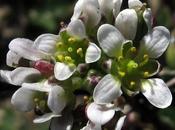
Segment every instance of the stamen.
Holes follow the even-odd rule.
[[[69,51],[71,53],[73,50],[72,46],[71,48],[70,46],[68,49],[68,53]]]
[[[73,59],[69,56],[65,56],[65,61],[67,62],[71,62],[72,60]]]
[[[119,71],[118,74],[122,77],[123,77],[127,74],[125,72],[121,71]]]
[[[62,42],[58,42],[56,45],[57,49],[58,48],[63,46],[63,43]]]
[[[149,76],[149,72],[145,71],[147,72],[144,72],[144,76],[145,78]]]
[[[81,56],[82,58],[83,56],[83,49],[82,48],[78,48],[77,50],[77,54]]]
[[[132,53],[136,53],[137,49],[135,47],[131,47],[130,50]]]
[[[132,86],[132,87],[136,85],[136,82],[132,81],[130,82],[130,86]]]
[[[143,59],[145,60],[149,59],[149,56],[146,54],[144,54]]]
[[[63,59],[65,59],[63,55],[57,55],[57,59],[62,62],[65,60]]]
[[[73,43],[77,40],[73,37],[70,37],[68,40],[68,42]]]
[[[123,56],[119,56],[118,59],[118,61],[121,61],[123,58]]]

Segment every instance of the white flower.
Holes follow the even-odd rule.
[[[21,111],[27,112],[33,110],[33,109],[38,110],[44,115],[38,117],[34,119],[34,123],[41,123],[49,120],[54,117],[60,117],[61,115],[61,111],[65,108],[66,104],[66,100],[65,95],[64,97],[65,92],[63,88],[57,85],[52,83],[53,84],[48,83],[48,81],[44,81],[46,82],[30,83],[23,83],[21,88],[20,88],[14,93],[12,97],[11,102],[15,107],[17,109]]]
[[[111,25],[105,24],[99,28],[97,35],[98,40],[100,45],[103,50],[108,56],[116,58],[113,62],[111,70],[111,74],[105,75],[95,88],[93,95],[94,101],[99,104],[103,104],[108,103],[112,101],[121,95],[121,86],[125,92],[130,93],[135,93],[135,94],[139,91],[141,91],[145,97],[149,100],[150,103],[159,108],[165,108],[170,105],[172,101],[172,97],[171,93],[169,89],[163,80],[156,78],[150,79],[146,79],[158,72],[159,67],[159,63],[151,58],[157,58],[162,55],[169,45],[170,35],[169,31],[165,27],[161,26],[156,27],[145,36],[141,42],[140,47],[138,50],[132,45],[132,41],[126,41],[125,39],[118,29]],[[128,34],[132,33],[132,31],[129,31]]]
[[[101,105],[97,104],[94,102],[90,104],[87,108],[87,116],[90,121],[86,124],[88,125],[86,126],[81,130],[101,130],[101,126],[107,123],[108,122],[114,117],[115,111],[117,111],[120,109],[114,105],[116,104],[111,104],[109,103]],[[127,117],[125,116],[124,116],[120,118],[117,123],[116,126],[115,130],[121,130],[122,126],[123,126],[124,120]]]
[[[138,29],[139,29],[138,27],[140,23],[139,24],[139,19],[142,19],[139,17],[144,17],[143,18],[148,28],[148,31],[150,31],[152,26],[152,13],[150,8],[145,8],[143,4],[138,0],[130,0],[128,1],[129,9],[126,9],[120,12],[116,17],[115,21],[115,25],[118,29],[123,35],[126,39],[130,40],[134,40]],[[138,12],[138,9],[136,11],[136,8],[139,8],[139,10],[143,12],[144,13],[140,16],[139,16],[137,12]],[[143,28],[142,26],[141,28]]]
[[[76,70],[76,67],[80,64],[85,62],[86,63],[91,63],[95,62],[100,59],[101,55],[101,51],[95,43],[93,43],[89,42],[86,38],[85,28],[83,23],[79,20],[73,20],[68,26],[66,30],[68,31],[66,32],[61,32],[60,35],[61,39],[57,43],[58,49],[55,53],[58,61],[56,62],[54,70],[55,76],[58,80],[65,80],[69,78]]]
[[[100,22],[101,18],[101,14],[100,12],[98,0],[78,0],[74,8],[74,12],[72,17],[71,20],[72,21],[80,19],[89,27],[93,27],[97,25]]]

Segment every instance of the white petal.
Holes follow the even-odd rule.
[[[76,68],[74,67],[70,67],[67,65],[63,63],[57,62],[55,65],[54,69],[54,73],[56,78],[57,79],[61,81],[65,80],[72,76],[73,74],[76,70]]]
[[[17,66],[19,61],[21,58],[21,56],[20,56],[16,53],[10,50],[11,51],[8,51],[6,58],[6,64],[11,67],[16,67]]]
[[[87,49],[86,52],[85,59],[86,63],[91,63],[95,62],[99,60],[101,56],[101,49],[94,43],[90,43],[90,44]]]
[[[143,42],[141,43],[140,52],[138,52],[142,55],[147,54],[152,58],[157,58],[159,57],[164,53],[168,46],[170,41],[170,33],[168,29],[162,26],[157,26],[159,27],[155,27],[152,32],[151,32],[143,38]]]
[[[13,95],[11,99],[11,102],[15,107],[16,108],[21,111],[30,111],[32,110],[34,106],[33,97],[34,91],[29,90],[25,88],[19,88]]]
[[[46,92],[50,92],[52,87],[51,85],[48,85],[47,80],[46,82],[42,82],[32,83],[23,83],[22,86],[24,88],[26,88],[30,90],[37,91]]]
[[[117,79],[113,79],[115,78],[111,75],[109,74],[105,76],[99,81],[99,82],[95,88],[93,94],[93,98],[96,103],[101,104],[111,103],[113,100],[120,96],[121,96],[122,93],[121,88],[121,84],[119,80]]]
[[[92,103],[88,106],[87,111],[87,115],[88,119],[94,123],[95,124],[103,125],[105,124],[112,119],[115,113],[115,111],[113,110],[107,110],[101,106],[94,103]]]
[[[71,21],[78,20],[76,19],[82,18],[85,23],[90,25],[91,26],[96,26],[99,22],[101,18],[101,15],[99,11],[99,7],[98,0],[78,0],[78,1],[75,6],[74,9],[74,13],[71,19]]]
[[[51,34],[47,33],[49,34],[43,34],[38,37],[37,38],[34,42],[34,45],[33,46],[39,50],[40,50],[46,53],[52,53],[50,54],[54,53],[56,44],[59,38],[59,36],[57,35]]]
[[[159,108],[165,108],[169,106],[171,104],[172,100],[172,96],[170,91],[166,84],[165,84],[163,80],[156,78],[152,79],[144,80],[142,82],[142,90],[143,88],[142,92],[143,94],[148,100],[151,104]]]
[[[120,32],[113,26],[108,24],[103,24],[105,25],[100,26],[97,33],[97,36],[100,46],[107,55],[112,57],[121,55],[122,47],[122,43],[124,42],[124,38]]]
[[[144,6],[143,5],[143,3],[139,0],[128,0],[128,4],[129,8],[136,8]]]
[[[73,118],[71,114],[72,113],[63,113],[63,115],[62,116],[57,118],[53,118],[50,125],[50,130],[71,130],[73,123]]]
[[[20,56],[26,59],[30,60],[34,60],[34,61],[42,59],[45,57],[45,54],[40,52],[40,51],[33,47],[33,41],[26,39],[21,38],[17,38],[13,40],[12,40],[9,45],[10,50],[11,50],[16,53]]]
[[[125,120],[126,116],[124,116],[120,118],[119,119],[115,127],[115,130],[121,130]]]
[[[115,23],[115,25],[118,29],[124,36],[125,38],[129,40],[133,40],[135,37],[137,31],[137,27],[138,19],[136,11],[133,9],[126,9],[122,11],[121,11],[116,18]]]
[[[82,12],[84,5],[84,0],[78,0],[74,8],[74,12],[72,17],[71,20],[72,21],[79,19],[80,16]]]
[[[143,14],[143,17],[148,27],[148,30],[151,31],[152,27],[152,12],[150,8],[146,8]]]
[[[0,73],[1,78],[5,80],[5,81],[11,83],[9,84],[18,85],[20,86],[22,83],[27,82],[31,82],[35,81],[39,78],[40,78],[41,75],[39,71],[35,69],[31,68],[23,67],[19,67],[14,70],[12,71],[6,71],[1,70]]]
[[[98,0],[100,7],[100,9],[103,15],[106,16],[111,15],[112,11],[114,7],[113,1],[111,0],[107,2],[106,0]]]
[[[116,18],[120,11],[123,0],[113,0],[114,7],[113,12],[115,18]]]
[[[65,92],[63,88],[55,84],[54,84],[50,87],[52,87],[50,93],[49,91],[48,101],[47,103],[49,108],[55,113],[60,114],[58,113],[62,113],[60,112],[65,108],[66,104]]]
[[[101,130],[102,129],[101,126],[102,125],[96,124],[91,123],[93,122],[88,121],[87,125],[81,129],[79,130]]]
[[[81,38],[85,38],[86,36],[86,32],[85,27],[82,21],[80,20],[73,20],[75,21],[71,21],[68,26],[67,29],[68,33],[71,35]]]
[[[34,119],[33,122],[36,123],[43,123],[50,120],[55,117],[60,117],[62,115],[57,115],[53,113],[48,113],[46,114],[42,115],[44,116],[40,116]]]

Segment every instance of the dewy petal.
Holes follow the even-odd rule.
[[[152,79],[144,80],[142,82],[142,90],[143,88],[142,92],[143,94],[148,100],[151,104],[159,108],[165,108],[171,105],[172,99],[172,95],[169,89],[166,84],[165,84],[163,80],[156,78]]]
[[[11,99],[11,102],[15,107],[16,108],[21,111],[31,111],[33,109],[34,105],[33,97],[34,91],[26,89],[27,88],[22,88],[22,87],[18,89],[13,95]]]
[[[147,35],[144,37],[139,50],[140,50],[140,55],[148,54],[149,56],[149,57],[153,58],[157,58],[161,56],[164,53],[168,46],[170,41],[170,33],[168,29],[162,26],[157,26],[159,27],[155,27],[152,32],[151,32]]]
[[[52,87],[51,85],[48,85],[47,81],[43,82],[31,83],[23,83],[22,86],[24,88],[26,88],[30,90],[37,91],[46,92],[50,92]]]
[[[137,27],[138,19],[136,11],[133,9],[126,9],[122,11],[121,11],[116,18],[115,23],[115,25],[118,29],[124,36],[127,40],[133,40],[135,37],[137,31]]]
[[[27,39],[21,38],[17,38],[13,40],[12,40],[9,45],[9,49],[16,53],[20,56],[26,59],[35,61],[38,60],[42,59],[47,55],[34,48],[33,45],[33,41]]]
[[[70,112],[66,112],[68,113],[62,113],[64,114],[60,117],[54,118],[51,120],[50,126],[50,130],[71,130],[73,123],[73,118]]]
[[[86,36],[86,32],[85,27],[82,21],[80,20],[73,20],[75,21],[71,21],[68,26],[67,29],[68,33],[71,35],[81,38],[85,38]]]
[[[106,110],[106,108],[102,108],[104,107],[96,104],[96,103],[92,103],[88,106],[87,111],[87,115],[88,119],[94,123],[95,124],[103,125],[105,124],[112,119],[115,113],[115,111],[113,110]]]
[[[63,109],[65,108],[66,104],[65,92],[63,88],[55,84],[50,84],[51,90],[49,93],[48,100],[48,102],[47,103],[49,108],[55,113],[60,114]]]
[[[54,71],[54,72],[56,79],[57,79],[61,81],[65,80],[72,76],[75,71],[76,71],[76,67],[70,67],[64,63],[58,62],[55,64]]]
[[[110,103],[115,99],[120,96],[121,96],[122,93],[121,88],[121,82],[117,79],[113,79],[115,78],[111,75],[109,74],[105,76],[99,81],[99,82],[95,88],[93,93],[93,97],[94,101],[98,104],[103,104]]]
[[[16,70],[10,71],[1,70],[0,73],[1,78],[5,80],[7,82],[14,85],[19,85],[19,87],[22,83],[27,82],[31,82],[35,81],[39,78],[40,78],[41,75],[39,71],[33,68],[21,67],[17,67],[19,68],[14,69]]]
[[[86,51],[85,59],[86,63],[91,63],[95,62],[99,60],[101,56],[101,49],[94,43],[90,43]]]
[[[36,123],[43,123],[48,121],[55,117],[59,117],[62,115],[57,115],[54,113],[47,113],[42,116],[40,116],[34,119],[33,122]]]
[[[17,66],[19,61],[21,58],[21,56],[20,56],[16,53],[10,50],[9,50],[6,57],[6,64],[11,67],[16,67]]]
[[[139,0],[128,0],[128,4],[129,8],[136,8],[144,6],[143,5],[143,3]]]
[[[123,0],[113,0],[114,8],[113,9],[113,13],[115,18],[116,18],[120,11],[122,4]],[[111,1],[112,1],[112,0],[111,0]]]
[[[148,27],[148,31],[151,31],[152,27],[152,12],[150,8],[146,8],[143,14],[143,17]]]
[[[123,126],[124,122],[126,118],[126,116],[121,116],[123,117],[120,117],[115,127],[115,130],[121,130]]]
[[[38,37],[37,38],[34,42],[34,48],[38,48],[37,49],[42,51],[46,53],[50,53],[53,54],[55,50],[55,46],[59,38],[59,36],[57,35],[51,34],[47,33],[49,34],[43,34]]]
[[[108,24],[103,24],[103,25],[99,27],[97,34],[97,36],[100,46],[107,55],[111,57],[117,56],[121,55],[122,51],[122,43],[124,42],[124,38],[120,32],[113,26]]]

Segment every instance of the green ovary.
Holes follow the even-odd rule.
[[[88,40],[84,39],[79,39],[78,37],[70,36],[66,31],[62,31],[64,32],[61,32],[59,41],[57,42],[56,46],[56,50],[55,57],[56,61],[60,62],[65,63],[71,66],[76,66],[81,63],[85,63],[85,54],[89,43]]]

